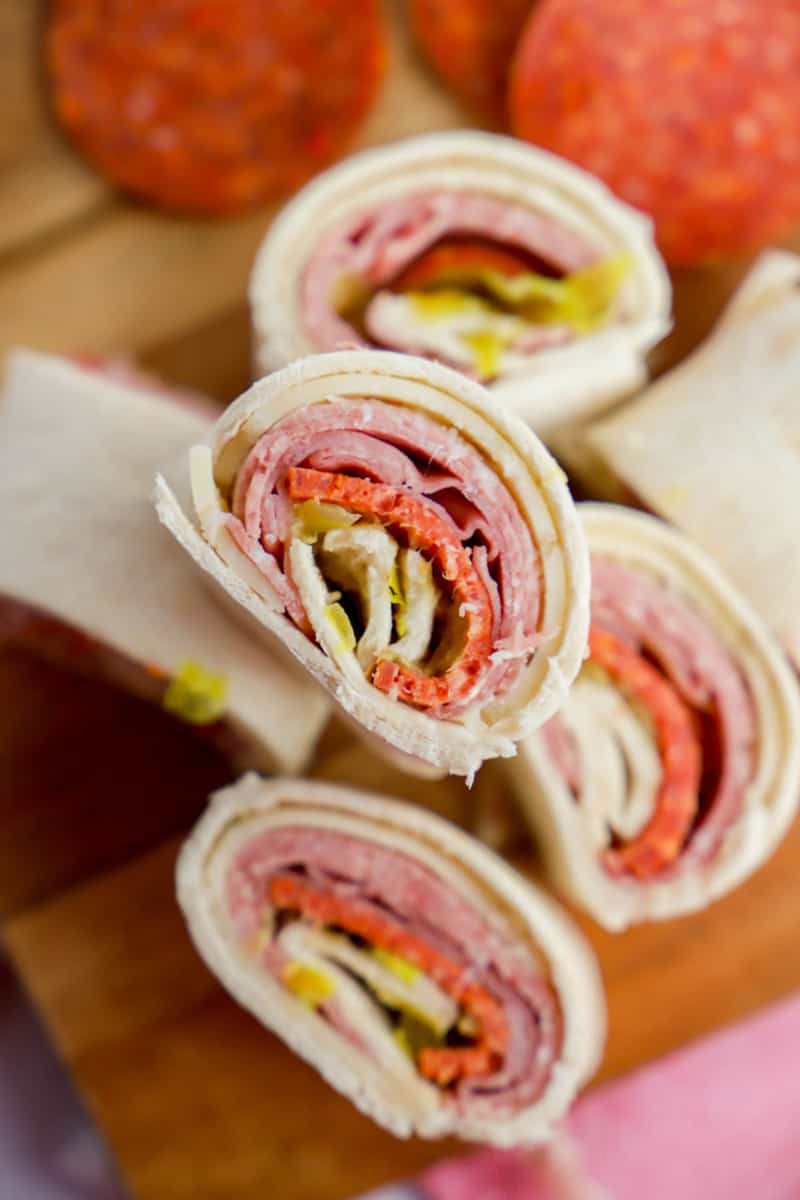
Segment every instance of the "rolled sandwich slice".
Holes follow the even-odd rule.
[[[483,387],[438,364],[407,356],[368,351],[344,351],[301,361],[257,383],[220,418],[209,445],[193,449],[191,465],[196,526],[184,516],[162,478],[156,486],[160,518],[190,552],[262,627],[276,634],[362,728],[405,754],[452,773],[471,776],[485,758],[514,754],[515,742],[555,712],[580,666],[588,621],[588,554],[564,475],[529,429],[494,405]]]
[[[797,399],[800,386],[800,255],[774,250],[760,255],[707,340],[694,353],[618,412],[591,425],[558,448],[593,495],[613,500],[625,495],[677,525],[710,552],[777,635],[800,670],[800,406]]]
[[[542,432],[596,412],[641,385],[647,376],[645,354],[668,331],[671,296],[668,276],[652,240],[650,223],[586,173],[546,152],[491,134],[463,131],[417,137],[359,155],[329,171],[301,191],[273,224],[259,253],[251,279],[250,294],[257,369],[267,373],[305,354],[356,345],[394,349],[434,358],[488,384],[499,400]]]
[[[664,918],[700,909],[744,880],[773,852],[793,819],[800,796],[800,702],[797,682],[772,635],[711,561],[685,537],[654,518],[610,505],[580,505],[592,555],[592,611],[588,658],[562,711],[523,745],[512,772],[523,805],[540,837],[552,876],[605,926],[614,930],[647,918]]]
[[[542,1141],[599,1062],[605,1030],[602,990],[594,958],[575,928],[555,906],[476,840],[428,811],[378,796],[308,781],[262,780],[251,774],[217,794],[180,853],[177,868],[178,897],[198,952],[233,997],[369,1116],[398,1136],[456,1136],[503,1145]]]
[[[300,771],[306,766],[331,708],[325,696],[287,657],[259,645],[228,618],[190,560],[174,553],[174,545],[154,517],[151,499],[153,473],[179,456],[182,467],[190,446],[208,435],[216,408],[210,400],[167,387],[127,363],[83,356],[77,361],[20,349],[10,356],[0,401],[0,505],[8,518],[0,523],[0,605],[28,645],[82,671],[94,673],[164,708],[205,731],[241,769]]]

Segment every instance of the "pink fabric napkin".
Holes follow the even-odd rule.
[[[114,1165],[77,1098],[40,1025],[0,952],[0,1200],[124,1200],[127,1194],[118,1179]]]
[[[558,1139],[548,1150],[535,1153],[486,1151],[439,1163],[412,1184],[374,1192],[370,1200],[631,1200],[796,1200],[800,1197],[800,993],[778,1005],[590,1093],[575,1108]]]

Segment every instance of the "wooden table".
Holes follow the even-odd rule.
[[[62,1056],[109,1141],[137,1200],[335,1200],[420,1167],[442,1153],[442,1146],[396,1142],[359,1115],[229,1001],[193,954],[172,899],[172,870],[179,836],[202,808],[207,792],[230,776],[227,764],[177,722],[133,699],[48,665],[11,642],[0,648],[0,821],[0,903],[7,946]],[[224,223],[175,220],[124,203],[69,154],[48,120],[40,93],[36,50],[39,13],[30,0],[1,0],[0,13],[0,354],[16,343],[63,351],[135,352],[166,377],[229,400],[247,383],[249,354],[245,293],[249,264],[271,216],[268,211]],[[611,936],[580,919],[600,956],[609,997],[611,1034],[600,1078],[607,1078],[746,1014],[799,987],[800,831],[796,827],[768,866],[744,887],[703,915]],[[413,57],[394,8],[394,65],[382,99],[361,139],[365,145],[419,130],[462,125],[464,117]],[[380,787],[432,805],[467,823],[475,800],[456,782],[422,785],[385,768],[335,725],[323,737],[314,773]],[[676,280],[676,331],[657,355],[658,370],[676,360],[704,335],[745,267],[682,273]],[[481,774],[480,788],[504,787],[492,768]],[[529,852],[520,865],[536,871]]]

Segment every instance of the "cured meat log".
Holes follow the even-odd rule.
[[[257,383],[222,415],[209,444],[194,448],[191,461],[195,524],[184,515],[163,480],[156,485],[159,516],[187,550],[261,626],[277,636],[362,728],[401,751],[452,773],[472,775],[485,758],[513,754],[516,741],[554,713],[580,666],[588,613],[588,563],[583,536],[562,472],[528,428],[502,411],[480,385],[438,364],[403,355],[357,350],[307,358]]]
[[[597,1064],[604,1038],[604,1007],[597,965],[577,931],[552,903],[472,837],[427,811],[377,796],[307,781],[263,781],[251,774],[216,796],[182,850],[177,867],[177,894],[199,953],[231,994],[363,1111],[398,1136],[458,1136],[504,1145],[543,1140]]]
[[[542,850],[556,879],[605,926],[616,929],[646,918],[662,918],[699,909],[740,883],[771,854],[787,830],[800,800],[800,697],[797,682],[775,641],[749,606],[699,548],[655,518],[610,505],[580,505],[592,556],[590,654],[561,712],[522,746],[512,771],[524,808],[542,837]]]
[[[188,559],[177,556],[153,515],[150,497],[154,472],[208,433],[212,425],[213,403],[192,393],[175,392],[127,364],[84,356],[80,362],[19,350],[10,359],[0,407],[0,501],[9,518],[0,524],[0,593],[11,599],[16,624],[33,646],[94,674],[98,674],[206,729],[239,766],[286,771],[302,770],[331,708],[323,694],[290,662],[258,645],[226,618]]]
[[[440,360],[489,385],[496,397],[541,432],[601,409],[646,379],[645,355],[669,328],[670,285],[653,243],[649,222],[585,172],[543,151],[488,133],[458,132],[428,135],[357,155],[308,186],[286,207],[262,245],[251,277],[250,296],[258,368],[267,373],[305,354],[354,344],[399,350]]]

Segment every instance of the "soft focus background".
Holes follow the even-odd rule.
[[[91,1109],[135,1195],[145,1200],[280,1197],[284,1200],[337,1200],[424,1167],[450,1147],[395,1142],[361,1117],[227,999],[191,951],[172,899],[172,867],[179,836],[201,810],[207,793],[231,775],[227,763],[179,722],[42,654],[22,617],[4,609],[0,615],[0,910],[9,965],[0,966],[0,1197],[116,1199],[121,1193],[114,1166],[92,1133],[81,1106]],[[198,388],[225,404],[248,385],[250,365],[246,286],[252,259],[275,208],[217,220],[167,215],[125,199],[74,155],[49,115],[41,53],[44,6],[29,0],[0,0],[0,358],[17,344],[66,353],[130,355],[171,382]],[[611,1036],[600,1079],[608,1079],[766,1005],[800,986],[797,909],[789,903],[800,867],[800,835],[796,827],[766,869],[733,895],[701,915],[612,937],[579,918],[599,952],[609,995]],[[362,147],[413,133],[474,123],[476,118],[446,89],[412,44],[402,3],[387,5],[390,63],[385,83],[354,144]],[[490,766],[470,797],[458,783],[422,785],[385,768],[336,726],[325,735],[314,772],[327,778],[351,779],[433,804],[451,817],[470,823],[482,791],[502,789]],[[675,331],[655,355],[656,372],[678,360],[706,334],[748,263],[744,258],[724,264],[675,270]],[[535,871],[529,845],[519,844],[519,864]],[[34,998],[42,1023],[27,1006],[24,991]]]

